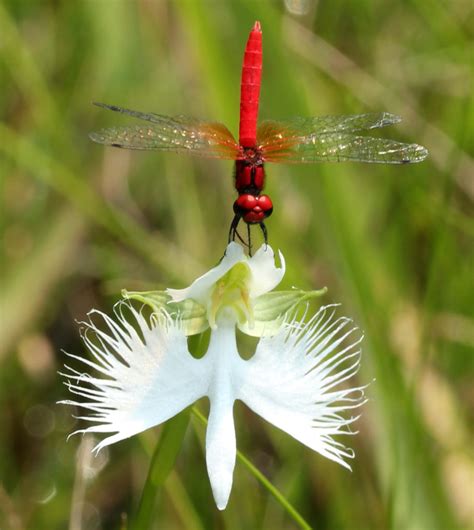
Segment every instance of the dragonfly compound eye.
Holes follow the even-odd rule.
[[[266,217],[270,216],[273,210],[273,205],[271,200],[269,196],[265,195],[260,195],[258,198],[258,204],[262,209],[265,214],[265,218]]]
[[[257,205],[257,197],[250,194],[243,194],[238,197],[234,203],[234,212],[243,216],[247,213],[253,210]]]
[[[269,197],[265,195],[257,196],[257,197],[250,194],[241,194],[234,203],[234,212],[242,217],[245,222],[251,224],[261,222],[272,213],[273,208],[272,203]]]

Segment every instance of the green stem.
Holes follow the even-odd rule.
[[[136,516],[131,526],[131,530],[142,530],[150,528],[154,514],[154,509],[157,492],[164,483],[169,474],[173,468],[188,426],[190,417],[188,408],[171,419],[167,421],[163,428],[160,438],[157,444],[152,458]]]
[[[280,491],[277,487],[272,484],[252,463],[242,452],[237,451],[237,459],[254,477],[277,501],[301,529],[306,530],[312,530],[312,526],[306,521],[296,509]],[[195,416],[203,425],[207,425],[207,420],[196,407],[192,407],[192,411]]]

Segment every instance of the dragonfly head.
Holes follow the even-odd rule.
[[[234,212],[238,215],[248,224],[257,224],[263,222],[264,219],[270,216],[273,210],[273,205],[271,199],[266,195],[260,195],[256,196],[251,194],[241,194],[234,203]]]

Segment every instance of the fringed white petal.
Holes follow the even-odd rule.
[[[72,393],[78,396],[77,400],[68,400],[61,403],[75,405],[90,412],[82,418],[95,424],[78,432],[115,433],[100,442],[94,450],[129,437],[161,423],[172,417],[204,395],[208,387],[208,370],[205,362],[192,357],[188,351],[186,336],[181,330],[178,323],[173,322],[165,313],[146,318],[127,302],[121,302],[115,306],[116,321],[99,311],[91,311],[89,322],[84,323],[83,338],[92,356],[92,360],[67,354],[97,372],[95,377],[66,366],[63,376],[67,379],[66,384]],[[100,328],[98,320],[102,321]]]
[[[342,434],[354,434],[349,427],[358,417],[351,413],[365,402],[364,387],[339,387],[359,370],[361,352],[359,347],[362,337],[354,338],[356,329],[350,326],[350,320],[344,317],[334,319],[335,311],[334,306],[323,307],[307,324],[294,320],[285,324],[277,334],[260,340],[254,356],[246,362],[240,374],[241,383],[237,396],[259,415],[312,449],[350,469],[345,459],[353,458],[354,453],[332,437]],[[343,411],[352,414],[347,418],[342,416]]]

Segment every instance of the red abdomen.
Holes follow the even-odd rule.
[[[240,145],[244,147],[256,147],[256,141],[257,122],[261,82],[262,64],[262,35],[260,23],[256,22],[250,33],[248,41],[245,50],[242,70],[241,87],[240,114],[239,141]]]

